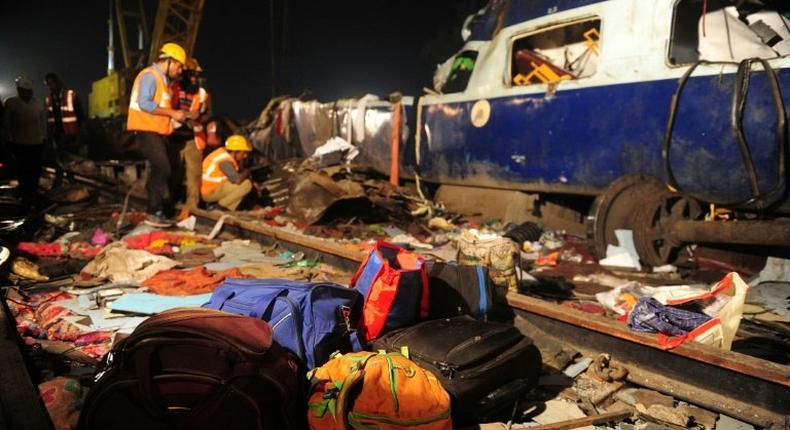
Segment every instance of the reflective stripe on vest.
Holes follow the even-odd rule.
[[[155,115],[144,111],[140,108],[139,101],[140,94],[139,89],[140,82],[143,76],[147,73],[152,73],[156,82],[156,88],[153,100],[158,107],[171,109],[171,97],[170,90],[165,82],[165,77],[156,67],[150,66],[141,71],[137,76],[133,85],[130,100],[127,121],[127,129],[131,131],[145,131],[157,133],[161,135],[167,135],[171,134],[173,130],[170,117],[165,115]]]
[[[72,90],[61,90],[60,104],[61,120],[64,133],[71,135],[78,133],[76,112],[74,108],[74,104],[75,92]],[[45,102],[47,110],[47,121],[51,133],[54,128],[55,121],[53,101],[51,96],[45,96]]]
[[[229,161],[233,164],[234,168],[238,169],[238,164],[234,158],[223,148],[218,148],[206,157],[203,161],[202,167],[201,196],[206,197],[212,193],[224,183],[228,180],[227,176],[221,171],[220,164],[225,161]]]
[[[176,97],[177,103],[177,109],[186,110],[194,114],[198,115],[203,113],[207,110],[206,105],[209,96],[207,91],[200,86],[196,94],[187,93],[178,86],[172,88],[177,89]],[[193,132],[195,144],[200,151],[204,150],[206,146],[206,138],[203,132],[203,126],[199,123],[195,122],[193,128]],[[181,127],[181,122],[172,121],[174,129]]]

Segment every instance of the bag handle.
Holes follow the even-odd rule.
[[[270,321],[274,306],[278,298],[287,296],[289,291],[286,287],[281,289],[277,290],[272,295],[263,296],[267,298],[264,300],[259,300],[264,303],[257,309],[254,312],[251,316],[267,321]]]
[[[207,307],[220,310],[224,307],[225,303],[236,295],[236,292],[231,288],[227,288],[223,289],[222,288],[215,290],[210,299],[208,304],[204,305]]]

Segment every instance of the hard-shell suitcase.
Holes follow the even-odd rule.
[[[541,369],[541,356],[531,339],[522,335],[515,327],[506,324],[478,321],[466,315],[452,318],[427,321],[415,326],[392,332],[375,341],[373,345],[376,349],[400,351],[402,347],[407,347],[411,359],[436,375],[452,398],[453,421],[455,425],[465,425],[489,418],[493,414],[513,407],[513,402],[536,385]]]
[[[213,310],[184,308],[166,312],[150,318],[144,322],[129,336],[116,344],[106,358],[81,411],[79,428],[83,430],[98,430],[233,429],[300,429],[305,427],[306,379],[304,369],[290,352],[273,342],[271,330],[266,322]]]

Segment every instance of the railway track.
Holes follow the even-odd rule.
[[[602,316],[594,315],[535,298],[518,294],[508,294],[507,303],[514,316],[514,324],[533,337],[538,335],[568,346],[590,356],[606,353],[629,369],[627,381],[651,389],[708,409],[734,417],[759,427],[778,430],[790,428],[790,367],[738,353],[719,350],[691,343],[669,350],[658,348],[657,336],[632,332],[623,324]],[[210,227],[222,219],[224,224],[223,230],[241,238],[253,239],[265,244],[277,243],[285,249],[305,252],[307,256],[320,258],[324,262],[346,270],[355,270],[365,254],[330,241],[308,236],[240,218],[217,211],[196,210],[194,213],[202,225]],[[128,188],[76,175],[76,180],[109,195],[117,197],[124,194]],[[141,198],[132,193],[132,200]]]

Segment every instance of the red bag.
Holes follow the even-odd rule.
[[[372,251],[364,260],[351,281],[351,286],[365,295],[363,311],[362,332],[366,340],[370,341],[391,330],[410,325],[428,316],[429,304],[429,296],[428,281],[423,258],[405,249],[383,241],[378,241]]]

